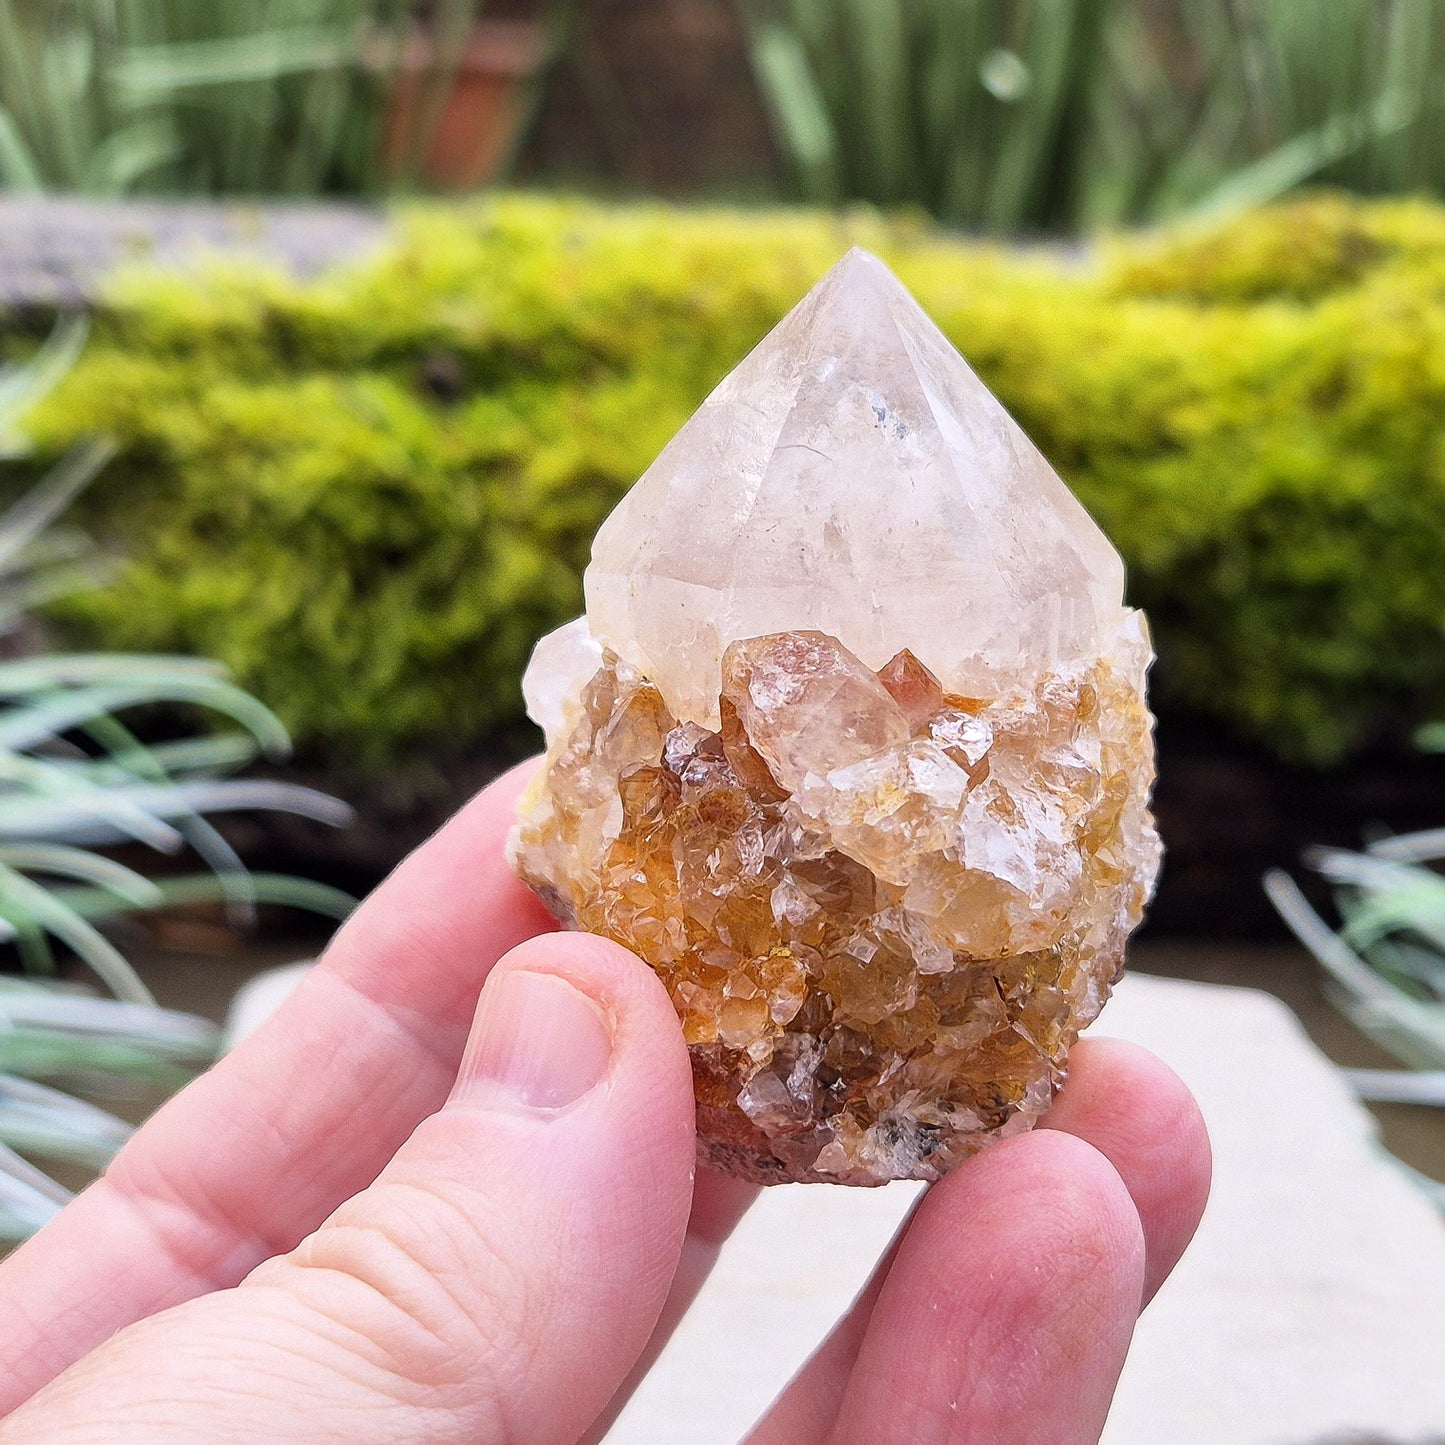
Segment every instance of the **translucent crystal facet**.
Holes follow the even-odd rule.
[[[546,732],[549,749],[511,841],[515,866],[568,924],[614,937],[648,961],[671,992],[693,1057],[702,1158],[743,1178],[872,1184],[899,1177],[935,1178],[990,1140],[1032,1124],[1062,1080],[1069,1046],[1102,1005],[1154,880],[1160,849],[1146,805],[1154,758],[1143,684],[1150,653],[1141,615],[1123,607],[1123,569],[1111,546],[1027,438],[889,272],[872,256],[851,252],[707,400],[599,530],[586,580],[588,615],[540,642],[524,683],[530,713]]]
[[[599,529],[586,579],[587,611],[594,636],[656,683],[680,717],[716,726],[720,655],[730,640],[796,631],[826,632],[875,669],[906,647],[952,691],[981,696],[1036,678],[1059,658],[1095,656],[1121,610],[1124,568],[1114,549],[1035,447],[893,275],[874,257],[855,250],[716,388]]]

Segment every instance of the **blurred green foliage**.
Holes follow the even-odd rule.
[[[391,97],[417,34],[417,6],[407,0],[37,0],[0,0],[0,190],[213,195],[364,193],[416,187],[422,176],[424,156],[485,0],[435,0],[427,7],[432,57],[415,102],[417,119],[409,155],[389,164],[381,143]]]
[[[1366,192],[1445,191],[1444,3],[1440,0],[737,0],[751,39],[754,68],[798,197],[820,203],[850,199],[918,205],[945,222],[993,231],[1078,230],[1199,210],[1227,213],[1274,199],[1306,182],[1325,182]]]
[[[29,428],[46,457],[97,431],[115,437],[119,455],[83,504],[89,525],[125,552],[120,579],[107,591],[65,600],[62,613],[84,638],[113,648],[182,649],[218,658],[335,764],[403,772],[410,760],[494,744],[519,724],[518,678],[534,638],[580,609],[580,578],[593,528],[705,394],[850,244],[865,244],[889,260],[1102,522],[1130,564],[1132,600],[1149,609],[1161,657],[1155,691],[1161,705],[1218,719],[1285,757],[1329,763],[1381,729],[1403,728],[1445,710],[1445,213],[1425,203],[1363,204],[1325,196],[1257,214],[1216,232],[1120,242],[1091,258],[967,246],[921,225],[802,212],[740,213],[504,197],[466,208],[405,212],[388,250],[312,283],[212,262],[193,275],[134,270],[112,285],[80,363],[35,414]]]

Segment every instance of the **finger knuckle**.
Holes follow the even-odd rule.
[[[286,1275],[285,1285],[301,1297],[321,1329],[375,1373],[389,1393],[410,1402],[464,1408],[468,1415],[488,1420],[482,1439],[515,1439],[506,1419],[506,1402],[536,1349],[527,1324],[533,1317],[530,1280],[497,1239],[461,1202],[413,1185],[378,1185],[336,1215],[278,1264]]]

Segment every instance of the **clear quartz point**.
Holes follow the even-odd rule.
[[[1161,850],[1147,806],[1153,775],[1152,723],[1143,695],[1150,650],[1143,616],[1123,606],[1123,567],[1114,549],[1026,436],[881,261],[851,251],[706,400],[600,528],[586,576],[587,615],[539,642],[523,686],[530,714],[547,733],[548,755],[522,802],[509,847],[515,867],[567,924],[616,938],[654,967],[673,999],[692,1055],[702,1160],[744,1178],[874,1184],[894,1178],[936,1178],[987,1143],[1033,1125],[1064,1076],[1068,1049],[1105,1000],[1156,876]]]
[[[1124,566],[1110,543],[1022,430],[883,263],[858,249],[852,250],[713,392],[601,526],[586,577],[587,611],[595,637],[654,681],[677,716],[715,727],[721,654],[730,640],[801,630],[824,631],[876,670],[906,646],[952,691],[979,696],[1034,679],[1060,658],[1094,655],[1122,613]]]

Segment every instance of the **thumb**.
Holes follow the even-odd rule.
[[[0,1427],[0,1441],[19,1440],[126,1440],[427,1441],[574,1441],[606,1403],[648,1341],[676,1266],[688,1217],[694,1152],[692,1091],[686,1052],[671,1005],[653,973],[619,946],[587,935],[550,934],[530,940],[499,961],[485,987],[458,1082],[445,1108],[422,1123],[378,1178],[290,1253],[261,1265],[239,1287],[194,1300],[128,1328],[57,1379]]]

